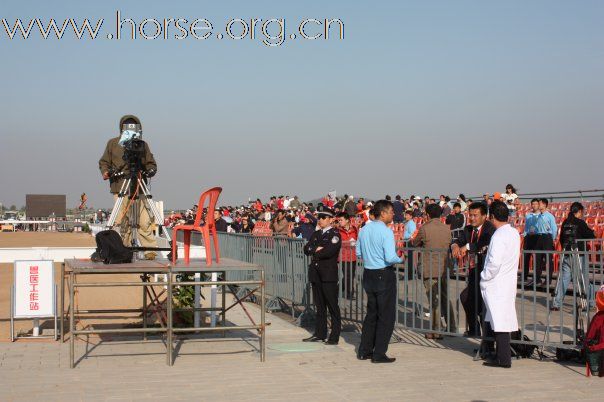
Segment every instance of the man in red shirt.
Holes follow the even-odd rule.
[[[364,202],[364,198],[360,198],[357,204],[357,214],[359,214],[363,213],[365,205]]]
[[[342,243],[340,258],[340,262],[342,267],[343,280],[342,281],[342,291],[344,296],[348,299],[352,299],[354,295],[354,286],[356,275],[356,269],[357,259],[355,249],[358,236],[358,229],[351,224],[350,216],[345,212],[339,212],[336,217],[339,223],[338,227]]]

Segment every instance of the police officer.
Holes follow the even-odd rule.
[[[316,324],[314,334],[310,337],[302,340],[308,342],[324,341],[328,345],[337,345],[339,340],[341,325],[340,310],[338,304],[338,259],[341,247],[341,238],[338,230],[332,227],[334,216],[334,211],[328,208],[322,207],[318,210],[318,222],[319,230],[315,231],[304,248],[305,255],[312,257],[309,269],[309,279],[312,287],[314,303],[316,308]],[[327,321],[326,312],[328,308],[331,318],[331,332],[327,341]]]
[[[119,124],[120,135],[109,140],[99,161],[99,168],[104,180],[110,180],[110,191],[116,200],[124,180],[130,177],[129,164],[124,158],[124,142],[135,138],[142,139],[142,126],[140,121],[136,116],[126,115],[121,118]],[[157,242],[153,233],[153,227],[154,223],[150,213],[140,198],[137,202],[138,218],[137,239],[142,247],[157,248]],[[141,173],[148,177],[155,175],[158,167],[147,143],[145,141],[141,161]],[[121,226],[121,233],[126,246],[132,246],[130,218],[129,214],[122,209],[117,216],[116,224]],[[146,259],[155,259],[156,252],[148,251],[144,254]],[[123,208],[127,207],[130,202],[123,202]]]

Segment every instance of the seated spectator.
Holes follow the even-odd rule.
[[[450,215],[452,211],[450,206],[449,205],[450,198],[447,196],[445,196],[443,204],[441,206],[442,209],[441,218],[445,218]]]
[[[290,234],[289,227],[289,223],[286,217],[285,211],[279,209],[275,217],[271,222],[270,226],[273,231],[273,234],[279,236],[289,236]]]
[[[405,211],[403,202],[401,200],[401,196],[396,194],[395,201],[393,204],[394,216],[394,220],[392,221],[396,224],[397,223],[403,223],[404,219],[404,211]]]
[[[417,226],[414,220],[413,219],[413,211],[411,210],[406,210],[404,216],[405,220],[404,221],[404,228],[403,239],[405,242],[409,241],[412,237],[416,230]]]
[[[214,216],[216,231],[219,232],[227,232],[228,228],[228,223],[223,219],[221,211],[217,208],[214,212]]]
[[[414,218],[421,218],[423,215],[419,202],[417,202],[417,201],[413,203],[413,208],[412,213]]]
[[[310,213],[308,213],[300,218],[300,222],[297,227],[294,228],[293,233],[294,237],[302,238],[308,241],[313,233],[316,231],[316,227],[317,223],[315,217]]]
[[[516,205],[519,201],[517,193],[517,189],[511,184],[507,184],[505,193],[500,196],[502,196],[502,200],[506,205],[508,207],[509,211],[511,217],[515,217],[516,213]]]
[[[466,220],[465,216],[461,211],[461,204],[457,201],[453,206],[453,212],[446,217],[445,223],[449,225],[451,231],[455,231],[464,228],[466,224]]]
[[[460,204],[461,208],[461,212],[465,212],[468,206],[466,200],[465,195],[463,194],[459,194],[457,201]]]
[[[252,233],[254,228],[254,225],[250,220],[249,216],[246,215],[242,217],[241,222],[239,229],[239,233]]]

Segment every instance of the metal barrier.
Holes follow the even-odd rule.
[[[603,240],[585,241],[587,251],[522,251],[519,263],[516,308],[520,331],[531,340],[514,342],[535,345],[539,347],[576,348],[582,331],[585,331],[593,313],[592,305],[595,290],[602,285],[604,275]],[[481,328],[482,307],[478,277],[470,278],[477,256],[470,255],[462,259],[452,259],[449,250],[410,248],[400,248],[405,262],[399,266],[397,283],[398,305],[396,323],[398,327],[421,332],[461,337],[468,330],[477,336]],[[310,287],[307,276],[309,259],[303,253],[304,240],[282,237],[262,237],[240,234],[219,233],[222,256],[262,265],[266,271],[267,307],[274,310],[286,307],[291,308],[292,317],[309,311],[312,305]],[[340,304],[343,322],[361,323],[365,315],[366,297],[362,289],[363,261],[355,261],[353,246],[344,243],[342,252],[348,255],[340,264]],[[555,289],[562,295],[561,277],[571,281],[565,292],[564,302],[559,310],[552,311]],[[525,261],[529,274],[534,274],[538,267],[543,269],[542,282],[529,280],[524,271]],[[576,284],[583,282],[584,298]],[[246,280],[240,277],[231,279]]]
[[[304,240],[277,236],[255,236],[247,234],[240,234],[218,233],[222,256],[260,265],[264,267],[266,280],[266,292],[269,297],[266,307],[271,310],[278,310],[286,307],[290,310],[293,318],[297,312],[302,313],[310,306],[310,288],[307,276],[309,260],[304,254]],[[238,280],[247,278],[231,278]],[[242,275],[244,273],[232,273]]]

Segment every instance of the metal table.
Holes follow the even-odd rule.
[[[264,269],[260,266],[236,260],[221,257],[220,263],[213,262],[211,266],[206,266],[206,259],[191,259],[188,265],[183,260],[179,260],[170,270],[171,277],[168,281],[168,294],[172,295],[173,287],[178,285],[205,286],[222,286],[222,302],[220,310],[221,318],[221,325],[214,327],[173,328],[172,319],[173,307],[169,307],[170,311],[168,315],[168,326],[170,330],[168,334],[168,360],[172,363],[173,343],[173,334],[191,332],[207,332],[212,331],[223,332],[231,330],[258,330],[260,345],[260,361],[265,362],[266,346],[266,324],[264,302],[260,302],[261,310],[260,323],[256,324],[242,302],[259,291],[261,300],[266,301],[265,286],[265,276]],[[226,312],[238,305],[242,307],[251,323],[251,325],[226,326]],[[179,274],[197,274],[195,273],[209,274],[214,273],[221,274],[217,281],[200,281],[176,282],[172,276]],[[256,287],[240,298],[233,292],[236,301],[227,308],[225,298],[227,290],[235,286],[248,286],[255,285]],[[234,280],[226,280],[227,273],[236,273],[249,272],[260,278],[247,280],[240,279]],[[218,310],[211,308],[206,308],[205,311]]]
[[[148,261],[144,260],[126,264],[115,264],[109,265],[88,260],[66,259],[61,268],[61,338],[65,341],[64,323],[65,319],[65,289],[66,283],[69,293],[70,365],[72,369],[75,364],[75,339],[77,335],[104,334],[110,333],[123,334],[142,333],[145,340],[147,333],[165,333],[167,338],[167,365],[173,365],[173,345],[174,333],[217,331],[223,332],[231,330],[254,329],[258,331],[260,343],[260,360],[265,361],[266,340],[265,333],[266,326],[265,309],[261,308],[261,319],[259,324],[255,323],[241,302],[259,291],[261,295],[261,300],[265,300],[265,283],[264,270],[260,266],[230,259],[223,258],[219,264],[215,262],[208,267],[205,259],[192,259],[188,265],[179,260],[173,267],[168,260]],[[206,308],[197,310],[220,311],[222,326],[211,327],[173,328],[173,291],[175,285],[206,286],[222,286],[222,308]],[[75,293],[77,288],[96,287],[121,287],[124,286],[139,286],[143,288],[143,309],[99,310],[77,310],[75,303]],[[74,322],[79,313],[111,313],[114,312],[143,312],[143,328],[96,329],[78,330]],[[166,286],[167,290],[166,301],[166,326],[161,328],[147,328],[146,324],[147,308],[147,293],[145,287]],[[142,275],[161,274],[167,276],[167,281],[163,282],[142,281],[138,282],[101,282],[97,283],[77,282],[78,277],[82,275],[99,275],[138,274]],[[253,325],[239,326],[225,326],[226,312],[238,304],[245,310]],[[174,282],[175,275],[184,273],[221,273],[221,280],[217,281]],[[241,286],[256,285],[257,287],[241,298],[235,296],[237,301],[226,308],[225,297],[227,288],[234,285]],[[247,271],[259,274],[259,280],[239,280],[225,281],[226,273]]]

